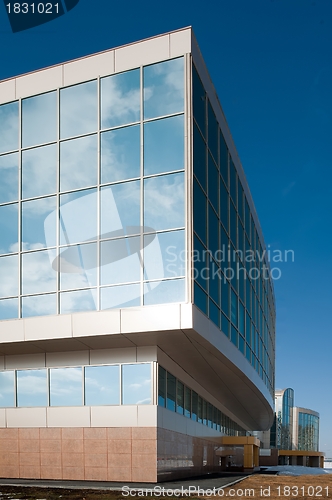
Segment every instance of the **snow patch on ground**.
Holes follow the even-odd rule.
[[[326,469],[313,467],[297,466],[275,466],[271,467],[267,467],[267,471],[276,472],[280,475],[294,476],[309,475],[313,475],[330,474],[332,473],[332,469]]]

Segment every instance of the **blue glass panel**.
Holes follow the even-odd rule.
[[[184,414],[184,385],[178,379],[176,382],[176,412],[182,415]]]
[[[194,235],[194,252],[193,256],[194,274],[194,279],[201,285],[204,290],[207,290],[208,283],[209,277],[209,261],[210,255],[206,249],[202,244],[198,238]]]
[[[57,145],[49,145],[43,147],[35,148],[22,152],[22,198],[28,198],[35,197],[55,193],[57,189]]]
[[[244,203],[243,199],[244,195],[242,185],[240,180],[238,180],[238,214],[243,224],[244,222]]]
[[[100,309],[105,310],[105,309],[130,307],[139,306],[141,305],[141,293],[140,284],[131,284],[125,285],[101,288],[101,305]]]
[[[227,187],[228,187],[228,181],[229,183],[228,174],[228,150],[223,136],[221,132],[220,130],[220,133],[220,163],[220,172],[223,179]]]
[[[232,290],[231,291],[231,319],[232,323],[236,326],[238,326],[238,301],[236,293]]]
[[[150,404],[151,402],[152,385],[151,372],[151,363],[138,364],[128,364],[122,365],[122,404],[127,405],[131,405]]]
[[[194,229],[197,234],[200,238],[206,245],[207,242],[207,201],[206,197],[203,192],[198,183],[194,179],[194,194],[193,207]]]
[[[219,299],[220,279],[221,275],[219,267],[218,267],[214,261],[214,260],[210,259],[209,285],[209,294],[212,299],[219,305]]]
[[[107,238],[118,237],[122,235],[140,234],[140,181],[132,181],[130,182],[122,183],[104,187],[101,190],[101,234],[103,238]]]
[[[113,182],[132,178],[139,177],[140,173],[140,126],[136,125],[128,127],[112,130],[101,134],[101,183]]]
[[[212,159],[210,153],[208,156],[208,196],[209,200],[213,206],[217,214],[219,214],[219,176],[218,171]]]
[[[236,212],[234,206],[232,202],[231,201],[229,205],[230,207],[230,236],[233,244],[237,249],[237,217]]]
[[[22,317],[42,316],[47,315],[55,315],[57,312],[56,294],[48,294],[46,295],[40,295],[24,297],[22,299]]]
[[[214,159],[217,164],[218,162],[218,133],[219,131],[217,121],[214,113],[211,106],[210,102],[208,102],[208,145]]]
[[[47,198],[43,198],[22,203],[22,251],[39,249],[47,247],[51,247],[56,245],[56,196]],[[44,223],[47,217],[47,224]]]
[[[215,258],[216,258],[218,254],[218,250],[220,249],[219,240],[219,222],[217,216],[212,208],[210,204],[209,205],[209,220],[208,224],[209,234],[208,243],[209,241],[208,248],[209,250]]]
[[[175,170],[180,170],[184,168],[184,122],[183,115],[177,116],[149,122],[144,124],[144,175],[148,175],[172,171]]]
[[[89,288],[97,285],[97,244],[95,243],[70,246],[61,250],[59,257],[60,285],[60,290],[65,290],[77,288]]]
[[[229,337],[230,324],[229,321],[223,313],[221,313],[221,329],[224,334],[228,337]]]
[[[206,148],[205,143],[199,130],[194,123],[193,142],[193,157],[194,173],[196,177],[199,181],[204,190],[206,191],[207,183],[207,167]]]
[[[4,408],[7,407],[14,407],[15,402],[14,395],[14,379],[15,371],[0,371],[0,407]]]
[[[166,405],[166,370],[159,365],[158,366],[158,405],[165,407]]]
[[[50,92],[48,93],[25,99],[22,102],[22,146],[27,147],[46,143],[56,141],[57,137],[57,92]]]
[[[245,354],[245,343],[243,338],[240,334],[238,338],[239,342],[239,347],[238,347],[240,351],[244,354]]]
[[[195,282],[194,285],[194,303],[203,313],[207,314],[207,296],[206,294],[199,285]]]
[[[91,406],[94,405],[120,405],[120,368],[118,364],[113,366],[88,366],[84,368],[85,390],[85,405]]]
[[[19,110],[18,101],[7,104],[1,105],[0,108],[0,153],[8,152],[10,151],[17,150],[19,146]]]
[[[101,285],[124,283],[129,282],[135,282],[140,280],[141,266],[140,237],[133,237],[129,238],[122,238],[101,242]]]
[[[230,292],[230,286],[227,280],[223,276],[221,284],[221,300],[222,310],[226,315],[226,316],[230,317],[229,304],[230,306],[230,300],[229,296]]]
[[[1,278],[0,283],[0,297],[18,296],[18,265],[19,261],[18,259],[18,255],[10,255],[12,256],[0,257],[0,274]]]
[[[97,109],[97,82],[96,80],[61,89],[60,92],[60,138],[62,139],[97,131],[97,118],[98,114]]]
[[[209,317],[219,328],[220,326],[220,313],[219,309],[211,299],[209,302]]]
[[[18,317],[18,301],[17,297],[12,299],[4,299],[0,300],[0,320],[13,319],[19,318]],[[0,399],[0,403],[1,405],[1,401]]]
[[[237,348],[238,346],[238,338],[239,336],[237,331],[235,327],[233,326],[231,326],[231,341]]]
[[[144,275],[145,279],[160,279],[170,277],[184,276],[186,263],[185,252],[185,235],[184,230],[153,234],[144,236]]]
[[[144,225],[157,230],[176,228],[180,228],[184,226],[184,177],[183,173],[176,173],[144,180]]]
[[[46,369],[40,369],[36,370],[31,370],[17,371],[17,407],[43,407],[47,406],[48,402],[47,373]]]
[[[47,292],[55,291],[56,289],[57,274],[52,265],[53,251],[36,251],[38,252],[27,253],[22,255],[22,288],[23,294],[29,294]]]
[[[228,220],[229,216],[229,196],[225,186],[221,178],[220,180],[220,219],[223,225],[227,232],[229,232],[229,224]]]
[[[144,89],[144,119],[181,112],[184,110],[184,57],[170,60],[144,67],[143,71]]]
[[[194,66],[193,67],[192,75],[193,81],[193,111],[194,117],[200,129],[205,137],[206,131],[206,120],[205,116],[206,112],[206,97],[205,90],[196,70]]]
[[[243,304],[239,300],[239,330],[242,336],[246,335],[245,334],[245,313]]]
[[[19,157],[17,153],[14,153],[6,155],[0,157],[0,176],[1,180],[0,187],[0,203],[15,201],[18,199],[18,167]],[[1,132],[0,135],[1,138]]]
[[[173,280],[144,282],[144,294],[143,301],[144,305],[148,305],[163,304],[177,302],[185,302],[185,283],[184,279],[175,279]]]
[[[139,121],[140,117],[140,69],[133,70],[114,75],[101,79],[101,127],[104,129],[131,123]]]
[[[97,292],[95,288],[91,290],[81,290],[69,292],[64,292],[60,294],[60,314],[66,314],[75,312],[97,310]]]
[[[76,367],[74,368],[54,368],[50,369],[50,406],[82,406],[82,367]]]
[[[0,206],[0,254],[4,254],[16,252],[18,251],[18,204],[16,203],[10,205]]]
[[[60,245],[69,244],[82,242],[97,239],[97,189],[89,189],[63,195],[60,196]]]
[[[229,169],[230,175],[230,194],[236,208],[237,206],[237,175],[235,167],[233,162],[231,158],[230,163],[230,171]]]
[[[60,190],[65,191],[93,186],[97,184],[97,134],[60,143]]]
[[[167,373],[167,400],[166,405],[167,409],[172,410],[170,411],[175,411],[176,405],[176,378],[168,372]]]

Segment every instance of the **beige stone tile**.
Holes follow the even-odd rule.
[[[132,454],[151,454],[156,453],[157,449],[157,442],[158,441],[150,439],[152,440],[133,440],[132,443]]]
[[[103,439],[88,439],[84,441],[84,453],[87,454],[94,454],[107,453],[107,441]]]
[[[61,428],[40,428],[40,439],[43,440],[57,440],[61,439]]]
[[[40,479],[40,466],[30,466],[24,465],[26,466],[20,466],[20,470],[19,475],[20,478],[33,479]]]
[[[90,454],[90,453],[84,455],[84,463],[85,467],[108,468],[107,467],[107,454]]]
[[[108,468],[107,475],[107,480],[110,481],[121,481],[128,482],[132,480],[131,477],[131,468],[129,467],[123,467],[117,466],[119,467],[114,467]]]
[[[32,452],[37,453],[39,452],[40,448],[40,444],[39,439],[33,440],[35,439],[20,439],[19,442],[19,449],[20,453]]]
[[[132,457],[131,453],[125,454],[110,454],[109,452],[108,457],[108,466],[109,468],[114,467],[131,467]]]
[[[18,466],[19,462],[19,455],[18,453],[14,453],[7,451],[8,452],[1,451],[0,454],[0,470],[2,466]]]
[[[156,439],[157,437],[157,432],[156,427],[133,427],[132,430],[132,439]]]
[[[62,478],[65,480],[84,480],[84,467],[82,466],[64,466],[62,469]]]
[[[19,460],[20,466],[40,466],[40,454],[38,453],[32,453],[27,452],[23,453],[19,453]]]
[[[131,481],[134,482],[156,482],[157,480],[157,468],[146,468],[140,467],[138,468],[134,467],[132,468]]]
[[[19,440],[39,440],[40,435],[39,432],[39,428],[22,428],[18,429],[19,436]]]
[[[126,453],[124,454],[131,453],[132,447],[132,441],[129,439],[125,439],[121,440],[117,439],[115,440],[109,440],[107,444],[107,448],[109,453],[117,454]]]
[[[0,428],[0,441],[3,439],[14,439],[12,440],[18,439],[18,429],[16,428]]]
[[[60,453],[61,455],[61,444],[62,444],[61,440],[51,439],[44,439],[40,441],[40,451],[43,452],[47,452]]]
[[[14,452],[18,452],[19,449],[18,444],[18,439],[0,439],[0,452],[4,451],[9,452],[7,451]]]
[[[107,481],[107,468],[95,467],[85,467],[85,480],[106,481]]]
[[[83,453],[83,440],[81,439],[63,439],[62,442],[62,453]]]
[[[62,464],[64,468],[67,467],[83,467],[84,465],[84,457],[83,453],[68,453],[64,454],[63,452],[62,457]]]
[[[40,455],[40,462],[41,466],[47,466],[51,467],[52,466],[57,467],[61,467],[61,454],[59,453],[46,452],[42,452]]]
[[[83,428],[79,428],[79,427],[76,428],[70,427],[66,428],[62,428],[62,439],[68,439],[68,440],[73,439],[80,440],[78,439],[83,439]]]
[[[18,478],[19,476],[19,466],[7,466],[1,465],[0,470],[0,477],[5,478]]]
[[[156,467],[157,463],[157,459],[156,454],[144,454],[146,455],[140,454],[142,455],[132,455],[132,467],[135,468],[143,467],[144,468],[151,468]]]
[[[110,439],[131,439],[132,435],[132,428],[130,427],[123,427],[119,428],[107,428],[107,438]]]
[[[106,428],[84,428],[83,432],[84,440],[98,440],[96,439],[102,440],[106,440],[107,436],[107,433]]]
[[[58,480],[62,479],[62,471],[61,467],[51,466],[41,466],[41,479],[51,479]]]

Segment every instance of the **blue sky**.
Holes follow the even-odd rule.
[[[281,264],[282,276],[275,284],[277,304],[277,361],[276,388],[292,387],[295,391],[295,404],[317,410],[321,415],[321,449],[332,458],[331,417],[332,413],[331,386],[332,374],[331,305],[332,262],[331,243],[332,155],[331,151],[332,105],[332,2],[328,0],[218,0],[203,2],[183,0],[157,3],[150,0],[118,2],[107,0],[80,0],[79,4],[66,15],[45,25],[15,34],[11,32],[4,5],[0,4],[0,32],[2,51],[0,61],[0,80],[8,77],[185,26],[192,25],[222,105],[250,185],[267,244],[273,249],[295,251],[295,261]]]

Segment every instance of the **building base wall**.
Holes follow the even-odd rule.
[[[9,478],[74,480],[113,481],[136,482],[157,482],[157,436],[156,427],[72,428],[0,428],[0,477]]]

